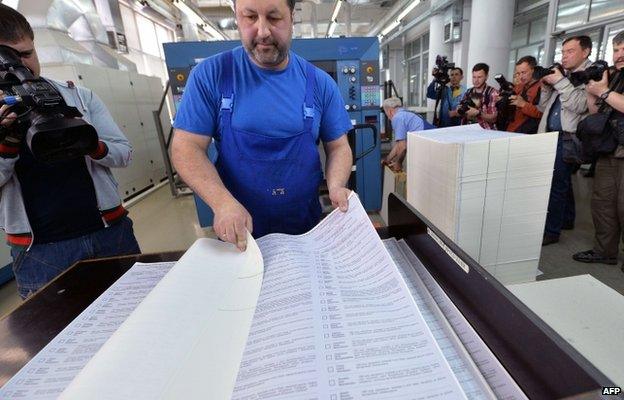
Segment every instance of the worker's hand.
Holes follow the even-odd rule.
[[[348,198],[351,192],[349,189],[342,187],[338,187],[334,188],[329,188],[329,197],[331,201],[333,207],[338,207],[342,212],[346,212],[348,209],[348,202],[349,204]]]
[[[388,164],[388,165],[390,169],[394,172],[402,172],[402,166],[401,164],[394,161]]]
[[[233,244],[241,251],[245,251],[247,244],[247,230],[251,233],[253,230],[251,214],[238,202],[233,197],[231,201],[214,210],[215,215],[213,228],[218,237],[222,240]]]

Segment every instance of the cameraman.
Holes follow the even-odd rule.
[[[533,56],[526,56],[519,59],[516,63],[515,72],[514,76],[518,83],[514,87],[515,95],[510,96],[510,105],[515,107],[515,113],[512,120],[507,128],[508,131],[521,133],[532,134],[536,134],[542,113],[537,107],[540,96],[540,87],[539,82],[533,78],[533,72],[537,62]]]
[[[496,129],[495,123],[497,118],[496,104],[499,94],[497,90],[487,84],[489,70],[489,66],[484,63],[476,63],[472,70],[472,79],[473,87],[466,91],[457,110],[458,114],[462,117],[461,124],[463,125],[477,122],[485,129]]]
[[[74,86],[72,82],[63,83],[47,80],[54,85],[69,106],[76,107],[83,115],[83,119],[95,127],[99,137],[98,150],[86,157],[47,164],[35,159],[24,139],[25,133],[17,130],[15,123],[17,116],[5,105],[0,110],[2,140],[0,147],[0,226],[5,230],[13,259],[13,268],[20,296],[25,299],[76,262],[87,259],[139,253],[139,247],[133,233],[132,223],[122,205],[110,167],[127,167],[131,158],[131,146],[100,99],[90,90]],[[8,6],[0,4],[0,44],[11,47],[18,52],[24,65],[31,70],[35,77],[39,77],[40,65],[34,45],[34,32],[24,16]]]
[[[461,120],[456,110],[467,88],[461,83],[463,79],[463,71],[460,67],[450,68],[449,75],[449,83],[442,88],[439,110],[440,114],[439,127],[447,127],[460,125]],[[442,84],[435,78],[429,85],[427,89],[427,98],[435,100]],[[437,67],[434,67],[433,76],[435,77],[439,71]]]
[[[595,243],[593,249],[573,254],[573,260],[589,263],[617,264],[618,246],[624,227],[624,120],[624,80],[622,75],[624,66],[624,32],[620,32],[613,38],[613,63],[618,71],[609,78],[608,72],[604,72],[602,80],[597,82],[592,80],[586,85],[587,103],[591,114],[599,113],[598,106],[603,105],[607,107],[601,112],[610,113],[606,126],[617,139],[618,145],[612,154],[600,156],[597,160],[591,203],[592,218],[595,228]]]
[[[588,114],[588,108],[584,85],[574,86],[567,77],[563,75],[559,68],[552,68],[553,73],[545,76],[542,80],[541,92],[539,106],[543,113],[537,132],[548,132],[555,131],[559,132],[554,168],[543,242],[543,246],[558,242],[561,229],[573,229],[575,220],[575,204],[571,176],[578,164],[577,144],[578,140],[575,135],[577,124]],[[562,48],[562,66],[566,73],[583,70],[588,67],[591,63],[588,59],[592,49],[591,39],[587,36],[574,36],[563,41]]]

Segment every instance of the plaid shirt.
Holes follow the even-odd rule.
[[[491,130],[495,130],[496,126],[494,122],[488,122],[483,119],[482,114],[496,114],[497,110],[496,107],[496,103],[499,97],[499,91],[488,85],[486,85],[479,109],[482,113],[474,119],[469,119],[466,115],[462,119],[461,125],[475,123],[479,123],[482,128]],[[463,101],[473,95],[474,88],[471,88],[466,91],[462,100]]]

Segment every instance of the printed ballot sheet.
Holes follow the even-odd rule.
[[[146,296],[172,267],[174,262],[168,263],[137,263],[77,317],[8,382],[0,390],[0,399],[16,399],[39,400],[56,399],[93,356],[119,327]]]
[[[269,235],[257,240],[265,261],[264,282],[232,397],[237,400],[266,399],[461,399],[466,398],[404,282],[356,196],[351,195],[347,214],[336,210],[311,231],[301,236]]]
[[[164,399],[228,399],[232,392],[245,343],[262,283],[263,266],[262,257],[255,241],[248,235],[247,252],[241,253],[230,244],[211,239],[198,239],[95,355],[61,395],[61,399],[117,400]]]

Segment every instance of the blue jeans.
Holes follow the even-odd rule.
[[[83,260],[141,253],[140,249],[133,232],[133,223],[128,217],[124,217],[114,225],[77,238],[42,244],[33,244],[28,251],[11,249],[11,253],[13,260],[12,266],[20,296],[24,299],[26,298],[77,262]]]
[[[569,224],[574,224],[575,218],[575,203],[571,177],[573,171],[574,165],[563,161],[563,147],[560,135],[558,140],[552,181],[545,227],[545,232],[549,234],[559,236],[564,225]]]

